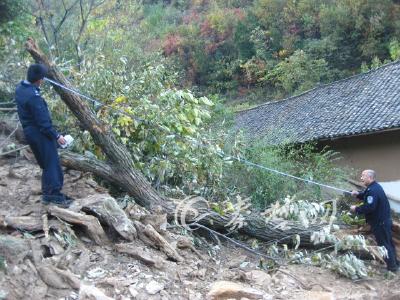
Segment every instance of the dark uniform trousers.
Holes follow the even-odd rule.
[[[24,133],[27,141],[39,165],[43,171],[42,174],[42,193],[45,195],[61,195],[61,190],[63,186],[63,173],[60,164],[57,149],[56,140],[51,139],[39,131],[37,127],[32,126],[24,127]]]
[[[390,219],[386,221],[379,224],[377,224],[371,228],[374,235],[376,239],[378,246],[384,246],[388,252],[388,256],[385,260],[389,270],[394,270],[397,268],[398,262],[396,256],[396,251],[394,243],[393,245],[392,234],[392,222]]]

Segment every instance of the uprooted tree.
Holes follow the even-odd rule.
[[[98,119],[89,105],[78,96],[55,85],[54,90],[59,94],[62,100],[76,117],[80,123],[91,135],[95,144],[101,148],[106,158],[107,162],[66,151],[61,154],[61,159],[64,166],[78,170],[92,173],[120,187],[132,196],[138,204],[145,207],[151,211],[155,211],[161,207],[170,220],[181,213],[176,214],[181,206],[157,192],[140,172],[134,169],[134,162],[130,153],[126,147],[117,140],[109,125]],[[299,235],[301,244],[307,246],[311,245],[310,236],[312,232],[320,230],[320,225],[312,225],[306,228],[298,222],[293,222],[282,228],[272,221],[266,222],[264,218],[254,215],[249,215],[240,225],[239,232],[265,241],[278,240],[283,243],[292,243],[292,239],[295,234]],[[228,214],[220,215],[209,208],[205,201],[194,201],[192,207],[186,207],[186,212],[192,212],[186,214],[183,221],[189,223],[195,219],[202,225],[219,230],[226,230],[234,216]],[[49,70],[48,77],[67,87],[71,87],[70,83],[58,69],[56,65],[47,58],[32,39],[27,39],[26,48],[36,62],[46,65]],[[203,217],[196,219],[200,214]]]

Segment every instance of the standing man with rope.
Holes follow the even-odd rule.
[[[399,263],[397,260],[395,247],[392,238],[392,223],[390,205],[386,195],[380,184],[376,182],[376,173],[372,170],[364,170],[361,175],[361,181],[365,184],[366,188],[365,190],[360,192],[356,191],[352,191],[352,195],[363,201],[362,205],[358,207],[354,205],[350,208],[351,212],[365,215],[366,222],[371,226],[371,229],[379,246],[384,246],[388,253],[388,257],[385,259],[388,271],[397,272],[399,267]]]
[[[61,193],[63,185],[63,172],[61,167],[57,150],[57,143],[63,146],[66,142],[63,136],[56,131],[53,127],[47,104],[40,94],[40,86],[43,82],[43,78],[47,75],[47,68],[41,64],[33,64],[28,68],[27,75],[27,79],[19,83],[16,89],[15,98],[17,105],[19,119],[22,125],[25,137],[38,163],[42,170],[42,203],[46,205],[50,203],[66,208],[72,203],[72,199]]]

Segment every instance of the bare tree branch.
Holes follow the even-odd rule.
[[[79,1],[77,0],[68,8],[67,9],[64,0],[62,1],[64,8],[64,14],[56,28],[57,34],[66,20],[68,15],[77,3]]]
[[[60,39],[60,33],[63,26],[71,13],[71,12],[78,2],[80,0],[75,0],[69,7],[66,5],[65,0],[62,0],[62,5],[64,9],[63,15],[62,15],[60,20],[56,25],[55,20],[55,15],[51,9],[50,4],[46,4],[44,0],[37,0],[37,4],[40,12],[39,17],[37,17],[43,33],[47,44],[51,53],[54,45],[55,48],[56,56],[60,55],[59,43]],[[45,20],[47,20],[49,25],[51,29],[52,37],[52,42],[50,39],[48,32],[47,32]]]
[[[40,27],[42,31],[45,38],[46,43],[49,50],[50,56],[52,60],[53,55],[52,50],[52,46],[51,48],[52,43],[51,43],[47,32],[46,27],[43,20],[43,11],[44,13],[43,1],[41,0],[37,0],[37,3],[39,12],[39,16],[36,17],[36,20],[39,21]]]
[[[95,7],[97,8],[97,7],[102,4],[99,4],[95,6],[94,4],[95,0],[91,0],[89,6],[88,10],[85,15],[82,0],[79,0],[81,24],[79,30],[78,35],[75,41],[75,48],[78,61],[78,66],[79,70],[83,59],[82,60],[82,55],[80,46],[80,42],[85,29],[86,29],[87,22],[90,15]]]
[[[19,122],[16,127],[2,142],[1,144],[0,142],[0,148],[2,148],[7,142],[17,131],[19,127]],[[0,110],[1,112],[1,107]]]

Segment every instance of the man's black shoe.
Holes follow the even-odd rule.
[[[47,204],[51,204],[56,205],[63,208],[67,208],[71,205],[73,201],[70,199],[72,198],[66,199],[66,196],[61,194],[62,195],[44,195],[42,198],[42,203],[46,205]]]
[[[394,273],[397,273],[399,269],[399,268],[397,265],[396,267],[392,267],[388,268],[388,271],[390,271]]]
[[[75,201],[75,199],[66,195],[65,194],[65,198],[67,201],[71,201],[71,202]]]
[[[60,198],[64,196],[62,195],[49,195],[45,194],[47,195],[42,195],[42,203],[45,205],[47,205],[54,201],[59,201],[63,200]]]
[[[69,208],[69,207],[72,203],[72,201],[68,200],[65,200],[61,201],[51,201],[50,204],[52,204],[62,208]]]
[[[47,205],[51,202],[50,201],[47,195],[43,195],[42,198],[41,202],[43,205]]]

